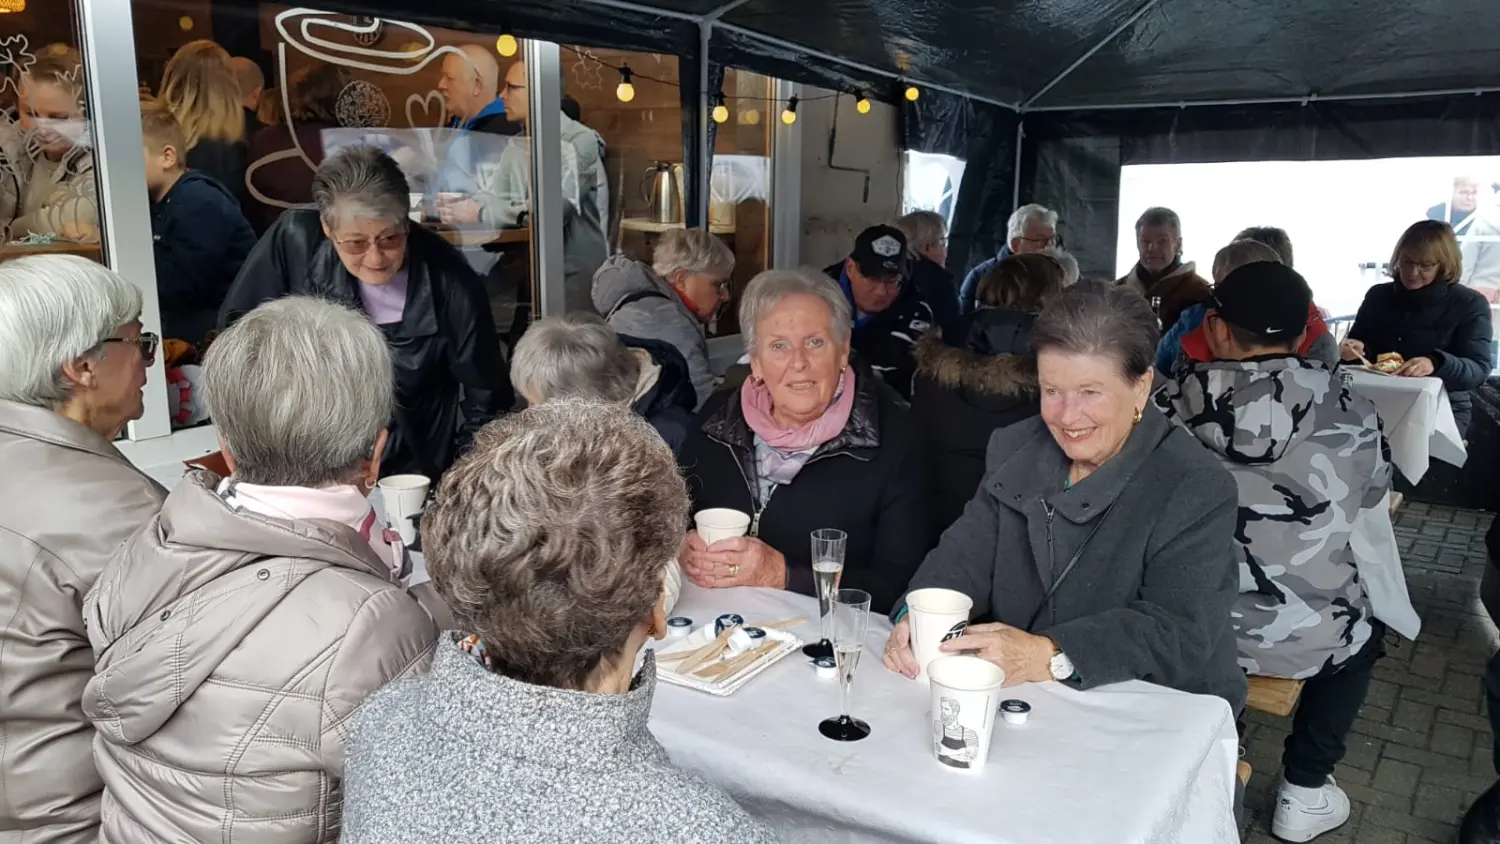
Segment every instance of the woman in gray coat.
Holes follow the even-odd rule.
[[[98,838],[101,782],[91,755],[93,732],[79,702],[95,667],[82,614],[83,598],[117,549],[159,510],[166,492],[136,468],[111,444],[123,426],[143,413],[142,390],[158,339],[140,329],[141,293],[128,281],[93,261],[71,256],[26,257],[0,265],[0,840],[44,844],[93,844]]]
[[[1246,700],[1246,679],[1237,664],[1230,614],[1239,587],[1232,542],[1237,510],[1236,483],[1211,455],[1147,403],[1157,336],[1156,320],[1145,300],[1133,291],[1097,282],[1071,286],[1047,304],[1033,330],[1041,395],[1041,417],[997,431],[989,443],[985,475],[973,499],[914,575],[909,588],[945,587],[971,596],[976,624],[943,646],[943,651],[973,650],[1006,670],[1006,683],[1061,681],[1083,689],[1133,679],[1224,698],[1237,714]],[[903,604],[883,655],[886,666],[912,677],[917,673]]]
[[[735,262],[732,252],[717,236],[702,230],[681,229],[664,232],[654,248],[651,267],[619,254],[606,261],[595,274],[592,296],[596,308],[619,334],[635,338],[658,340],[672,344],[685,357],[696,396],[695,408],[703,406],[717,383],[710,366],[704,328],[713,318],[726,299],[726,290]]]
[[[686,532],[687,494],[671,452],[649,425],[621,405],[559,398],[489,424],[477,435],[474,448],[447,473],[423,521],[424,551],[434,584],[464,629],[444,634],[431,673],[392,686],[370,698],[353,729],[348,760],[343,844],[487,844],[506,841],[607,844],[775,840],[721,791],[674,766],[646,726],[657,681],[654,657],[648,651],[638,672],[635,664],[645,641],[665,634],[663,577]]]

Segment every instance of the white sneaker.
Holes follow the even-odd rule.
[[[1310,801],[1292,792],[1294,788],[1283,781],[1278,793],[1272,824],[1272,833],[1276,838],[1296,844],[1310,841],[1320,835],[1338,828],[1348,821],[1351,809],[1350,801],[1346,793],[1335,784],[1331,776],[1325,785],[1316,792],[1319,799]],[[1294,789],[1305,795],[1308,789]]]

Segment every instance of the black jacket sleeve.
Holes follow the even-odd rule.
[[[893,472],[885,481],[875,518],[874,554],[868,569],[857,573],[850,570],[842,585],[863,589],[871,594],[871,606],[874,611],[884,613],[891,611],[898,600],[904,595],[915,572],[930,548],[931,529],[925,491],[929,489],[925,473],[927,466],[913,440],[893,445],[902,451]]]
[[[290,265],[286,245],[295,213],[289,212],[282,215],[253,248],[243,263],[220,308],[218,324],[221,330],[233,324],[239,318],[264,302],[285,296],[292,292],[294,285],[288,274]],[[302,272],[306,272],[304,255]]]
[[[513,405],[514,397],[483,283],[475,273],[460,259],[436,262],[433,270],[444,274],[444,323],[450,347],[449,369],[462,388],[460,407],[463,420],[456,442],[459,451],[466,450],[477,430]]]
[[[1453,291],[1449,294],[1466,293],[1464,311],[1446,348],[1434,351],[1433,355],[1435,370],[1434,375],[1442,380],[1447,391],[1467,391],[1476,389],[1483,384],[1493,368],[1492,351],[1493,329],[1489,303],[1477,293],[1465,289]]]
[[[1376,319],[1375,314],[1377,305],[1371,301],[1376,297],[1379,286],[1372,288],[1367,292],[1358,309],[1353,323],[1347,334],[1348,339],[1357,339],[1369,346],[1375,343],[1375,338],[1371,336],[1375,330],[1374,323]],[[1369,357],[1368,349],[1365,356]]]

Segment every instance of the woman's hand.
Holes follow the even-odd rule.
[[[940,651],[950,654],[969,653],[996,664],[1005,671],[1005,687],[1027,682],[1043,682],[1052,680],[1051,659],[1056,649],[1051,638],[1035,635],[1001,623],[969,625],[962,635],[941,644]]]
[[[919,667],[910,642],[910,617],[903,617],[894,627],[886,643],[883,656],[883,662],[886,667],[913,680],[919,674]]]
[[[470,224],[478,222],[480,217],[480,207],[476,201],[468,197],[446,200],[438,199],[437,211],[440,222],[448,225],[465,224]]]
[[[1426,377],[1432,375],[1435,370],[1435,365],[1432,359],[1424,356],[1407,360],[1402,367],[1395,372],[1396,376],[1415,377]]]
[[[685,575],[695,584],[704,588],[717,588],[752,586],[785,589],[787,580],[785,556],[755,537],[737,537],[720,540],[709,547],[695,531],[690,531],[685,541],[681,561]]]
[[[1340,345],[1340,356],[1341,360],[1350,361],[1362,360],[1365,351],[1365,347],[1362,341],[1351,338],[1347,338]]]

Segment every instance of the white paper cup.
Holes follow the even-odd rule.
[[[957,591],[943,588],[927,588],[912,591],[907,595],[906,602],[910,624],[912,650],[919,666],[919,673],[916,679],[923,682],[927,680],[926,665],[944,654],[938,649],[942,642],[960,635],[968,623],[973,604],[971,597]]]
[[[975,772],[983,768],[987,760],[1005,672],[993,663],[973,656],[954,655],[939,657],[928,665],[931,690],[933,750],[937,762],[950,769]]]
[[[711,545],[720,540],[742,536],[747,533],[752,518],[744,512],[728,508],[710,508],[698,512],[694,517],[697,529],[706,544]]]
[[[390,476],[380,480],[377,485],[381,491],[388,524],[397,530],[404,544],[412,545],[417,537],[415,519],[420,516],[431,484],[430,479],[423,475],[407,474]]]

